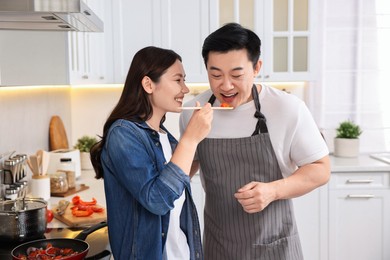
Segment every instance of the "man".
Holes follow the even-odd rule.
[[[215,110],[211,132],[198,146],[192,169],[192,175],[200,168],[201,179],[206,195],[204,214],[204,251],[206,260],[235,260],[258,259],[270,260],[303,259],[301,247],[294,216],[291,198],[303,195],[324,184],[329,180],[330,172],[328,149],[309,111],[303,101],[296,97],[262,84],[254,85],[254,79],[261,69],[260,52],[260,39],[255,33],[234,23],[224,26],[209,35],[204,42],[202,53],[208,74],[211,89],[203,92],[184,106],[194,106],[197,100],[202,104],[209,102],[214,106],[219,106],[223,103],[228,103],[234,110]],[[191,115],[190,111],[186,110],[180,115],[180,129],[185,129]]]

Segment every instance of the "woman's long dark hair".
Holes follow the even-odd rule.
[[[135,55],[130,66],[121,96],[117,104],[104,124],[102,139],[92,147],[90,152],[92,164],[96,173],[95,179],[103,178],[103,170],[101,162],[101,153],[106,142],[107,134],[111,126],[116,120],[121,119],[140,122],[148,120],[153,114],[152,106],[149,100],[148,95],[144,90],[141,82],[144,76],[148,76],[153,82],[158,83],[161,77],[166,71],[172,65],[178,60],[182,61],[181,57],[178,54],[171,50],[150,46],[138,51]],[[164,116],[161,123],[165,120]]]

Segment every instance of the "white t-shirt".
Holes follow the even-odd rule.
[[[261,107],[261,112],[265,115],[270,139],[284,177],[290,176],[298,167],[315,161],[329,154],[328,148],[310,112],[304,102],[295,96],[268,86],[262,84],[262,89],[259,95],[259,99]],[[254,101],[250,101],[232,110],[214,110],[213,122],[211,130],[207,138],[234,138],[247,137],[251,136],[255,128],[258,119],[254,117],[255,109]],[[207,102],[212,94],[211,90],[207,90],[185,104],[184,106],[194,106],[197,100],[202,106]],[[184,110],[180,117],[180,131],[183,132],[193,112],[189,110]],[[216,100],[213,106],[220,106],[220,102]]]
[[[185,195],[184,190],[182,194],[174,203],[174,208],[170,212],[170,217],[166,243],[165,248],[165,254],[168,260],[181,260],[190,259],[190,254],[186,236],[180,227],[180,216],[185,199]],[[160,140],[164,154],[165,160],[168,162],[171,158],[172,154],[172,150],[168,138],[167,133],[163,133],[159,132]]]

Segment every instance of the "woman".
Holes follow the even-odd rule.
[[[146,47],[138,52],[134,57],[129,70],[122,94],[117,104],[104,125],[102,140],[91,149],[91,159],[98,179],[103,177],[107,203],[108,225],[110,244],[115,259],[203,259],[198,219],[190,188],[190,169],[197,145],[210,131],[213,112],[209,103],[194,113],[179,143],[163,125],[166,112],[180,112],[184,96],[189,90],[185,84],[185,74],[180,56],[173,51],[154,47]]]

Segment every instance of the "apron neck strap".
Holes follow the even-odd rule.
[[[256,109],[256,111],[254,115],[258,120],[256,127],[253,133],[252,132],[252,136],[262,133],[268,133],[268,129],[266,123],[266,119],[264,115],[264,114],[261,113],[261,107],[259,99],[259,97],[256,85],[254,84],[252,88],[252,95]]]

